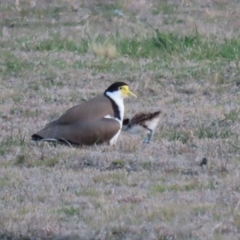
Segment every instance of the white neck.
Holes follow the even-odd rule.
[[[106,95],[112,99],[116,104],[118,107],[120,114],[120,121],[118,118],[114,118],[119,121],[122,127],[122,123],[124,115],[124,107],[123,98],[120,91],[116,91],[114,92],[106,92]]]

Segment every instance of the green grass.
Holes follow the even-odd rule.
[[[239,110],[234,110],[236,109],[229,111],[228,113],[224,113],[225,119],[231,121],[232,123],[236,122],[239,118]]]
[[[203,125],[198,128],[195,133],[197,137],[201,139],[205,138],[209,138],[216,139],[220,138],[224,139],[229,137],[230,136],[234,135],[234,133],[227,127],[219,127],[218,123],[214,122],[213,121],[210,125],[206,126]]]
[[[10,135],[2,139],[0,143],[0,155],[2,155],[6,154],[11,150],[13,146],[21,146],[21,147],[26,145],[26,141],[25,136],[21,135],[20,130],[19,128],[19,136],[15,138],[12,131],[11,133],[10,131]]]
[[[88,45],[86,40],[81,40],[80,38],[79,42],[77,42],[70,40],[66,38],[62,38],[61,36],[57,35],[55,36],[54,36],[49,39],[43,40],[36,43],[31,46],[26,46],[26,49],[30,50],[45,51],[66,51],[82,53],[86,53],[88,50]]]
[[[188,182],[190,183],[186,183],[182,185],[177,184],[169,185],[164,185],[158,184],[154,186],[153,187],[152,192],[155,193],[162,193],[167,191],[174,192],[185,191],[183,192],[187,191],[191,191],[195,189],[197,189],[199,188],[198,184],[193,182]]]
[[[8,51],[3,52],[3,57],[4,61],[0,63],[3,78],[5,79],[11,76],[24,76],[28,70],[34,68],[37,72],[42,73],[48,69],[51,75],[52,81],[43,83],[43,86],[48,85],[49,87],[53,84],[56,74],[52,74],[50,68],[65,69],[88,69],[94,74],[100,73],[117,72],[122,73],[123,71],[127,74],[134,71],[140,71],[144,73],[148,71],[153,71],[166,70],[172,73],[177,79],[189,78],[201,78],[201,76],[206,75],[214,80],[216,84],[225,84],[224,73],[217,73],[220,65],[224,68],[231,61],[238,63],[240,52],[240,41],[236,38],[216,42],[214,39],[206,39],[197,33],[187,36],[178,36],[172,33],[163,33],[154,29],[154,35],[149,37],[135,36],[127,38],[122,38],[117,34],[108,38],[100,36],[93,40],[88,38],[76,39],[71,40],[58,34],[50,35],[47,39],[35,41],[31,37],[25,38],[20,38],[15,42],[4,43],[5,46],[9,45],[13,49],[19,48],[23,51],[30,52],[34,51],[47,52],[72,52],[75,54],[81,54],[85,55],[89,53],[89,46],[94,42],[101,43],[107,40],[112,43],[116,47],[118,54],[115,59],[111,60],[102,58],[87,60],[73,60],[67,63],[65,59],[56,59],[52,60],[46,59],[49,65],[44,62],[40,64],[33,63],[30,59],[21,59]],[[153,60],[142,65],[137,64],[135,59],[143,59],[141,58]],[[177,68],[170,63],[178,58],[182,65]],[[188,61],[195,62],[194,66],[185,66],[184,63]],[[33,90],[39,90],[41,83],[37,81]],[[120,57],[128,57],[128,61],[122,61]],[[194,93],[195,91],[190,89],[185,91]],[[44,64],[47,68],[43,68]]]
[[[174,12],[178,9],[176,9],[176,6],[172,5],[174,4],[169,3],[165,0],[166,1],[160,1],[156,3],[153,7],[152,12],[153,15],[157,15],[161,13],[164,14],[168,15],[171,14],[176,13]]]
[[[166,133],[168,136],[168,140],[171,141],[179,141],[185,144],[186,143],[188,142],[189,138],[189,133],[184,131],[173,130],[170,132]]]
[[[65,206],[58,210],[59,213],[63,213],[67,216],[65,217],[71,217],[76,215],[80,215],[81,212],[79,208],[76,208],[72,206]]]
[[[112,161],[111,166],[114,168],[123,168],[125,165],[125,161],[120,159],[115,159],[117,160]]]
[[[96,175],[93,179],[94,182],[97,183],[112,184],[117,186],[121,186],[122,184],[126,184],[127,180],[126,178],[126,174],[123,172],[118,171],[118,172],[102,174]]]
[[[51,168],[58,164],[59,160],[58,158],[54,157],[47,158],[41,159],[29,159],[28,154],[24,153],[20,153],[22,154],[17,155],[14,164],[17,166],[22,166],[30,168],[33,167],[37,167],[42,166]]]
[[[21,59],[20,57],[16,56],[9,51],[1,51],[2,60],[0,62],[0,69],[2,69],[1,74],[3,78],[7,78],[11,76],[15,76],[16,77],[24,74],[26,69],[27,71],[33,67],[33,64],[27,60]]]
[[[121,56],[127,56],[133,58],[147,58],[156,59],[163,58],[167,60],[177,56],[184,59],[188,59],[194,61],[200,61],[204,60],[215,61],[235,61],[239,60],[240,48],[240,40],[236,37],[229,39],[225,39],[222,41],[215,41],[215,38],[206,39],[198,33],[193,33],[192,35],[184,36],[179,36],[174,33],[165,33],[155,29],[153,32],[152,36],[143,37],[139,35],[137,35],[127,38],[122,38],[118,33],[107,38],[100,35],[95,38],[84,38],[71,40],[58,34],[52,34],[47,39],[35,41],[35,40],[24,37],[17,39],[17,45],[15,42],[15,47],[21,46],[21,50],[26,51],[54,51],[59,52],[63,51],[76,52],[82,54],[86,54],[89,50],[89,46],[92,42],[101,43],[107,40],[117,46],[117,49]],[[10,63],[8,63],[9,68],[19,68],[19,65]],[[6,45],[11,43],[5,43]]]
[[[79,190],[81,191],[77,191],[75,192],[76,196],[82,196],[93,197],[97,197],[95,198],[99,197],[100,194],[99,193],[95,188],[85,188],[83,189]]]

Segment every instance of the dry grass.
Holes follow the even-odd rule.
[[[66,1],[62,0],[24,1],[5,0],[0,2],[0,42],[1,46],[0,55],[0,160],[0,239],[7,239],[217,239],[240,239],[240,222],[239,151],[240,147],[239,102],[239,24],[240,4],[236,1],[210,0],[164,1],[100,1]],[[131,136],[123,132],[116,146],[99,146],[74,148],[58,145],[30,143],[30,135],[70,107],[103,92],[108,85],[118,80],[128,82],[131,89],[139,98],[126,100],[126,117],[141,111],[155,111],[159,109],[164,112],[151,144],[144,145],[140,136]],[[203,157],[208,158],[208,166],[203,169],[198,165]],[[124,16],[115,15],[114,9],[120,10]],[[154,31],[146,22],[160,31]]]
[[[111,59],[116,57],[117,55],[117,51],[116,46],[110,43],[106,42],[102,43],[92,43],[89,47],[90,51],[94,53],[97,57],[103,57]]]

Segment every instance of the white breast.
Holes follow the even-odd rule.
[[[149,131],[145,128],[139,125],[133,125],[133,126],[126,128],[125,131],[131,134],[144,134]]]
[[[160,119],[159,117],[157,118],[155,118],[151,120],[147,121],[146,122],[147,127],[152,130],[156,130],[155,129]]]
[[[122,128],[122,123],[124,115],[124,106],[123,99],[121,95],[121,92],[120,91],[116,91],[114,92],[106,92],[106,95],[110,97],[116,104],[118,107],[120,114],[120,120],[117,118],[115,118],[120,124]],[[111,115],[109,115],[104,116],[107,117]]]

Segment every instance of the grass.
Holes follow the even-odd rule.
[[[63,207],[58,211],[63,213],[68,217],[72,217],[70,216],[78,215],[80,214],[80,210],[79,208],[75,208],[71,206],[72,207]]]
[[[177,184],[169,185],[160,185],[160,184],[153,186],[153,193],[162,193],[166,191],[174,192],[178,192],[182,191],[186,192],[187,191],[191,191],[195,189],[199,189],[202,187],[197,185],[199,184],[195,183],[197,182],[191,181],[193,182],[186,183],[182,185]]]
[[[181,141],[183,143],[187,143],[189,139],[189,133],[178,131],[174,130],[174,131],[170,133],[169,137],[169,141]]]
[[[37,2],[31,6],[30,1],[20,0],[18,7],[14,1],[8,0],[0,3],[0,55],[0,162],[0,238],[7,239],[191,239],[237,239],[239,230],[239,151],[240,147],[239,130],[239,68],[240,42],[237,32],[239,21],[236,16],[240,14],[240,5],[235,1],[228,1],[227,11],[223,1],[216,1],[211,6],[199,1],[181,1],[177,2],[161,1],[121,1],[98,3],[61,0]],[[152,112],[161,109],[162,115],[151,144],[142,144],[142,136],[121,133],[116,146],[111,147],[106,145],[74,148],[61,145],[32,143],[29,136],[74,105],[87,100],[103,92],[114,81],[127,81],[131,90],[138,95],[138,99],[125,99],[125,116],[130,117],[141,111]],[[208,165],[203,168],[199,165],[203,157],[208,158]],[[123,15],[116,14],[115,10],[121,11]]]
[[[160,2],[155,3],[155,4],[152,11],[153,16],[154,15],[157,15],[161,13],[164,14],[169,15],[174,13],[175,11],[176,6],[172,5],[174,4],[168,3],[167,1],[164,1]]]
[[[21,74],[25,69],[29,69],[32,68],[32,64],[26,60],[21,59],[18,57],[14,55],[9,51],[2,51],[1,53],[2,57],[2,61],[0,66],[2,70],[2,76],[5,78],[12,76],[17,76]]]

